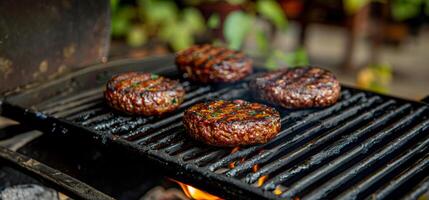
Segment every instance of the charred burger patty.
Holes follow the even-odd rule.
[[[247,145],[265,143],[277,135],[280,129],[280,115],[275,109],[262,104],[249,102],[241,100],[228,101],[224,100],[219,100],[210,102],[196,104],[185,111],[183,121],[186,129],[190,136],[197,140],[202,141],[208,144],[216,146],[230,146]]]
[[[185,92],[183,88],[178,81],[172,80],[164,77],[149,73],[137,72],[129,72],[115,76],[110,80],[108,81],[104,95],[109,105],[117,110],[125,112],[129,114],[139,114],[148,116],[153,115],[158,115],[175,110],[180,105],[184,98]]]
[[[329,71],[316,67],[301,67],[297,68],[287,69],[266,73],[252,80],[249,85],[251,89],[255,94],[255,95],[272,103],[280,105],[286,108],[296,108],[325,107],[333,104],[340,98],[340,84],[333,74]]]
[[[176,54],[176,64],[179,70],[192,80],[204,83],[209,83],[232,82],[242,79],[252,72],[252,63],[251,59],[246,57],[243,53],[231,50],[221,47],[216,47],[209,45],[197,45],[180,52]]]

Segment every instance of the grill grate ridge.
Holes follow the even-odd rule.
[[[380,151],[360,162],[356,165],[347,169],[342,173],[336,176],[336,178],[320,186],[317,191],[313,191],[313,192],[305,196],[305,198],[312,199],[318,199],[325,198],[328,194],[347,182],[351,181],[351,179],[360,174],[365,170],[374,166],[376,162],[379,162],[386,157],[389,156],[396,151],[403,147],[403,146],[417,135],[416,133],[420,133],[428,128],[429,121],[427,120],[411,130],[409,132],[390,143],[385,146],[387,147]]]
[[[22,119],[26,120],[30,118],[40,127],[60,131],[70,127],[68,134],[83,133],[103,144],[115,144],[128,150],[130,156],[136,152],[154,161],[177,170],[177,175],[199,183],[203,181],[209,185],[225,192],[226,196],[230,198],[279,199],[298,196],[304,198],[364,198],[371,195],[377,198],[390,198],[411,183],[409,194],[400,194],[405,198],[414,198],[429,188],[429,178],[424,176],[416,178],[427,167],[429,137],[423,131],[429,127],[427,106],[420,103],[381,95],[346,87],[342,88],[341,99],[331,107],[293,110],[277,107],[281,115],[282,128],[277,137],[265,144],[238,148],[240,149],[210,147],[189,138],[183,126],[182,119],[184,110],[195,103],[215,99],[234,99],[239,98],[251,101],[258,101],[251,96],[247,83],[250,78],[235,84],[199,85],[182,79],[175,74],[175,79],[180,79],[186,91],[185,99],[177,111],[158,117],[148,117],[128,116],[112,110],[104,101],[102,93],[104,86],[99,85],[92,89],[80,88],[82,86],[71,86],[69,93],[52,91],[42,97],[60,94],[45,102],[36,104],[35,108],[43,113],[33,112],[24,108]],[[17,111],[8,111],[4,112],[17,119]],[[2,107],[7,107],[5,102]]]
[[[339,128],[334,130],[331,132],[317,139],[316,140],[298,148],[284,156],[284,157],[278,160],[268,164],[260,168],[256,173],[250,174],[246,177],[246,182],[253,183],[263,175],[271,174],[272,173],[280,168],[285,166],[300,157],[307,153],[312,151],[317,148],[317,147],[327,143],[340,134],[362,122],[367,120],[377,115],[374,114],[382,111],[389,106],[394,104],[395,101],[391,100],[386,102],[358,117],[352,120],[347,122]]]
[[[413,156],[429,149],[429,137],[422,142],[417,145],[407,152],[397,158],[392,162],[385,165],[378,171],[374,174],[346,191],[337,198],[342,199],[350,199],[363,198],[360,196],[358,196],[366,190],[370,189],[375,183],[379,181],[386,176],[401,167],[403,167],[404,163],[408,162]]]
[[[429,153],[425,155],[423,159],[419,160],[413,167],[409,169],[405,172],[401,174],[400,174],[392,180],[383,188],[371,195],[372,199],[387,199],[387,197],[393,193],[401,186],[407,182],[407,181],[420,172],[425,171],[423,170],[428,170],[429,162]]]
[[[419,199],[421,195],[422,195],[428,191],[429,191],[429,176],[425,177],[420,183],[411,190],[410,193],[406,195],[402,198],[400,198],[404,200],[413,199]]]
[[[271,141],[266,144],[257,146],[250,147],[243,150],[239,150],[239,151],[224,158],[223,158],[209,166],[209,170],[214,171],[222,167],[226,166],[230,163],[240,158],[249,156],[251,154],[261,150],[270,145],[278,141],[283,139],[291,133],[319,120],[322,118],[327,116],[342,109],[343,108],[365,96],[362,92],[351,97],[345,101],[341,101],[334,105],[323,110],[317,111],[308,115],[291,126],[283,130],[277,135],[276,140]]]
[[[255,164],[259,164],[265,162],[281,153],[284,153],[284,151],[289,149],[296,145],[312,138],[322,131],[336,126],[343,121],[356,114],[361,110],[371,105],[381,99],[378,97],[372,97],[366,102],[362,104],[357,104],[353,107],[345,109],[342,113],[339,114],[326,119],[322,122],[318,123],[314,126],[302,133],[298,135],[276,147],[266,151],[263,151],[262,154],[256,155],[252,158],[245,162],[237,166],[233,169],[226,173],[227,176],[236,176],[247,170],[250,170]]]
[[[410,108],[411,106],[406,104],[402,106],[394,111],[389,113],[378,119],[373,123],[358,130],[350,136],[343,138],[337,141],[328,147],[314,155],[310,157],[307,161],[300,165],[296,166],[288,171],[276,176],[274,180],[267,181],[264,187],[267,189],[274,189],[276,185],[288,178],[302,171],[308,169],[312,165],[316,165],[320,164],[323,160],[339,154],[340,154],[340,150],[351,144],[361,138],[365,135],[370,131],[380,126],[390,120],[398,114]]]
[[[291,198],[293,197],[318,180],[328,174],[334,171],[339,169],[339,167],[344,165],[360,155],[368,153],[369,149],[382,142],[384,138],[386,138],[399,130],[404,127],[410,124],[415,117],[421,115],[427,108],[421,108],[415,112],[410,114],[392,126],[378,133],[353,149],[335,160],[328,165],[323,166],[292,185],[286,192],[281,195],[282,198]],[[287,177],[288,173],[281,175],[281,183],[288,180],[284,178]],[[268,187],[273,183],[265,184],[265,188],[270,188]],[[312,163],[316,163],[320,162],[318,158]],[[274,183],[279,182],[277,179]],[[320,153],[323,154],[323,152]]]

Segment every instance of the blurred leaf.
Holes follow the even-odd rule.
[[[389,92],[389,88],[387,86],[379,84],[380,83],[374,82],[372,83],[371,83],[369,87],[365,89],[368,89],[372,91],[380,93],[385,94]]]
[[[194,42],[192,32],[188,29],[182,24],[176,24],[173,29],[174,33],[174,37],[170,37],[170,38],[169,42],[175,51],[177,51],[190,47]]]
[[[392,78],[392,70],[390,65],[386,64],[379,64],[377,65],[371,65],[369,66],[374,72],[376,76],[376,81],[382,84],[388,84],[391,82]]]
[[[429,16],[429,0],[425,0],[425,14]]]
[[[221,40],[217,38],[215,38],[212,43],[212,45],[217,46],[225,46],[224,42]]]
[[[178,25],[175,23],[169,23],[171,24],[167,24],[158,30],[157,36],[162,40],[164,41],[168,41],[172,38],[171,37],[177,37],[175,36],[174,36],[176,27]]]
[[[256,6],[257,11],[264,17],[265,17],[269,20],[279,29],[285,29],[287,25],[287,18],[279,4],[273,0],[259,0],[261,1],[257,1]]]
[[[344,10],[350,15],[357,13],[360,10],[366,5],[371,2],[369,1],[371,0],[343,0]]]
[[[110,0],[110,4],[111,12],[114,13],[117,9],[119,4],[119,0]]]
[[[309,65],[309,61],[308,56],[306,52],[303,48],[298,48],[298,49],[292,52],[286,53],[283,52],[278,50],[275,51],[276,56],[290,67],[305,66]]]
[[[304,48],[299,48],[293,53],[295,53],[294,63],[290,64],[292,66],[304,66],[309,65],[309,59],[307,54]]]
[[[271,54],[267,59],[265,62],[265,65],[268,70],[274,70],[278,68],[278,63],[277,65],[276,59],[274,55],[275,54]]]
[[[127,44],[133,47],[138,47],[143,45],[147,41],[147,37],[145,31],[142,27],[138,26],[135,26],[131,28],[127,35]]]
[[[138,2],[139,8],[143,16],[143,18],[144,22],[149,24],[150,26],[171,24],[172,23],[178,19],[178,9],[174,1],[170,1],[150,0],[138,0]]]
[[[212,14],[209,18],[207,24],[209,28],[213,29],[218,28],[218,27],[220,23],[220,18],[218,14],[216,13],[214,14]]]
[[[256,33],[255,38],[256,36],[256,41],[259,51],[260,52],[264,54],[268,52],[269,48],[269,43],[268,38],[264,31],[260,30],[257,30]]]
[[[129,6],[126,6],[122,7],[118,7],[117,12],[115,12],[112,16],[111,22],[112,36],[122,36],[126,34],[129,30],[131,27],[131,19],[135,16],[136,12],[134,8]]]
[[[422,1],[420,0],[393,0],[391,4],[391,9],[393,18],[399,21],[402,21],[416,16],[419,14]]]
[[[357,84],[359,87],[381,93],[385,93],[389,91],[389,85],[392,79],[392,71],[390,65],[384,64],[380,65],[380,64],[376,65],[370,65],[359,71],[357,77]]]
[[[229,47],[229,48],[237,50],[240,49],[241,46],[249,30],[251,23],[251,19],[248,15],[241,11],[235,11],[228,15],[225,21],[224,27],[223,32],[224,30],[224,35]]]
[[[123,18],[112,18],[111,27],[111,34],[116,37],[124,35],[129,30],[130,24],[128,20]]]
[[[242,4],[247,0],[226,0],[229,4],[236,5]]]
[[[182,11],[183,13],[183,21],[185,24],[187,29],[188,28],[189,28],[191,32],[198,33],[205,31],[205,24],[204,19],[200,12],[197,9],[193,8],[187,8]]]
[[[293,67],[308,66],[309,64],[309,60],[306,51],[302,48],[298,48],[296,51],[287,53],[277,49],[272,52],[267,59],[265,64],[267,68],[271,70],[276,69],[280,66],[286,65],[289,67]]]

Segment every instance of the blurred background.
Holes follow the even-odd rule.
[[[136,58],[172,53],[188,47],[194,44],[209,43],[226,46],[230,48],[243,51],[264,63],[264,67],[272,70],[284,67],[293,67],[307,65],[317,65],[332,70],[343,83],[362,88],[412,99],[420,99],[429,94],[429,68],[426,60],[429,55],[429,0],[276,0],[125,0],[111,0],[112,40],[109,56],[111,60],[127,57]]]

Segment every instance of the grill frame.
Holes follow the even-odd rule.
[[[59,100],[66,95],[73,96],[84,90],[85,86],[95,80],[97,81],[97,76],[103,75],[102,79],[111,76],[116,72],[134,70],[143,64],[142,70],[154,73],[169,73],[174,71],[172,55],[167,57],[146,59],[142,62],[138,60],[123,60],[95,66],[81,70],[57,80],[41,85],[35,88],[23,91],[7,97],[2,104],[1,114],[24,123],[28,123],[44,131],[53,132],[59,134],[71,135],[90,139],[99,144],[123,151],[124,155],[131,156],[143,156],[148,158],[167,170],[169,176],[180,180],[191,185],[195,185],[207,191],[227,198],[254,199],[268,198],[269,200],[278,198],[271,192],[252,187],[245,183],[236,179],[207,172],[207,169],[203,168],[194,167],[185,162],[163,156],[159,156],[159,152],[135,143],[130,143],[123,139],[109,134],[103,137],[94,134],[93,130],[83,126],[76,125],[66,120],[47,115],[43,113],[31,111],[29,103],[43,102],[46,98],[50,100],[44,102],[45,105]],[[358,93],[361,92],[383,99],[387,99],[398,102],[402,104],[410,104],[413,108],[428,106],[421,102],[406,100],[400,98],[377,94],[359,90],[348,87],[343,87],[347,90]],[[64,90],[68,86],[75,90]],[[229,176],[235,176],[230,173]],[[104,80],[99,83],[104,83]]]

